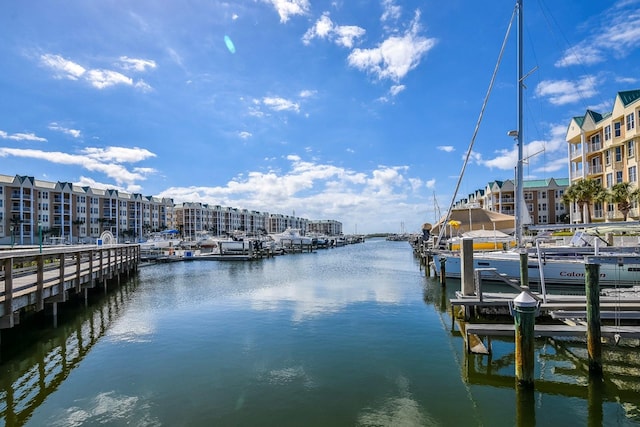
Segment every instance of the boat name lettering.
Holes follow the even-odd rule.
[[[560,274],[561,277],[584,277],[585,275],[585,273],[575,272],[571,272],[561,271]],[[604,273],[600,273],[600,278],[605,278],[606,276],[606,274]]]

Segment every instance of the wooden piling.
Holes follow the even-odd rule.
[[[463,238],[462,241],[460,257],[461,269],[461,291],[464,296],[474,295],[475,291],[474,276],[473,253],[473,239],[469,238]]]
[[[528,254],[525,250],[520,253],[520,273],[521,285],[522,287],[526,286],[528,288],[529,284],[528,277]]]
[[[587,343],[589,372],[595,374],[602,374],[601,326],[599,292],[599,264],[586,263],[585,268],[586,303],[587,319]]]
[[[537,301],[526,292],[521,292],[513,301],[513,313],[515,328],[515,374],[516,382],[519,387],[529,388],[533,388],[533,383],[535,360],[534,354],[535,332],[535,317],[537,309]]]
[[[446,284],[446,258],[442,257],[440,259],[440,284],[443,286],[447,285]]]

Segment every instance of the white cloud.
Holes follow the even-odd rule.
[[[300,108],[298,104],[292,101],[279,97],[264,97],[261,102],[266,106],[275,111],[292,111],[299,112]]]
[[[42,64],[50,68],[56,72],[56,78],[65,78],[73,80],[77,80],[85,74],[86,69],[80,65],[64,58],[58,55],[49,54],[45,54],[40,57]]]
[[[637,0],[630,1],[618,1],[611,8],[607,10],[600,22],[590,24],[591,36],[565,51],[563,57],[554,64],[559,67],[565,67],[577,65],[586,66],[606,61],[612,56],[619,58],[624,58],[632,54],[637,48],[637,41],[640,37],[640,11],[637,6]]]
[[[631,84],[629,85],[635,84],[638,82],[638,78],[634,77],[618,77],[614,80],[618,83],[627,84]]]
[[[317,91],[313,90],[302,90],[299,95],[301,99],[302,98],[307,98],[315,96],[317,93]]]
[[[352,48],[356,40],[360,38],[365,34],[365,30],[357,26],[338,26],[333,23],[329,16],[329,12],[324,12],[322,15],[311,28],[309,28],[302,38],[303,44],[308,45],[315,38],[326,39],[330,40],[343,47]]]
[[[452,146],[437,146],[436,148],[441,151],[447,152],[451,152],[455,151],[455,148]]]
[[[606,59],[603,51],[593,46],[575,46],[566,50],[562,58],[555,63],[555,67],[566,67],[576,65],[583,65],[581,66],[591,65],[602,62]]]
[[[406,86],[404,85],[392,85],[389,91],[389,92],[391,96],[395,96],[406,89]]]
[[[564,139],[566,131],[566,125],[560,124],[556,125],[550,125],[548,129],[548,139],[542,140],[534,140],[523,145],[523,160],[528,167],[538,168],[545,163],[562,161],[565,168],[567,164],[567,157],[566,142]],[[518,155],[517,144],[511,147],[495,151],[495,156],[487,160],[477,157],[478,163],[490,168],[495,168],[503,170],[514,170],[517,163]],[[554,170],[560,170],[558,163],[554,163]],[[551,171],[550,167],[546,165],[546,170]]]
[[[117,71],[106,69],[87,69],[82,66],[59,55],[45,54],[40,56],[41,63],[47,67],[54,71],[54,77],[60,79],[66,79],[76,81],[81,79],[87,82],[97,89],[103,89],[117,85],[122,85],[131,86],[146,92],[151,91],[151,86],[142,80],[140,80],[134,83],[133,79]],[[155,62],[149,60],[135,59],[124,57],[120,57],[120,67],[130,71],[143,71],[147,68],[155,68]]]
[[[86,75],[88,81],[96,88],[101,89],[119,84],[124,84],[130,86],[133,84],[133,80],[130,78],[118,72],[110,70],[93,69],[88,71]]]
[[[276,10],[280,18],[280,23],[286,23],[291,16],[301,15],[305,15],[309,12],[310,4],[308,0],[263,0],[263,1],[272,5]]]
[[[243,139],[247,139],[253,136],[252,133],[251,133],[247,131],[242,131],[238,133],[239,137]]]
[[[13,140],[20,141],[28,141],[45,142],[48,140],[45,138],[39,137],[32,133],[20,133],[8,134],[7,132],[0,130],[0,138],[3,139]]]
[[[129,163],[138,162],[156,156],[155,154],[146,149],[135,147],[131,148],[127,147],[112,147],[101,148],[91,147],[83,149],[83,153],[90,158],[100,161],[113,161],[121,163]]]
[[[584,75],[578,81],[560,80],[549,80],[541,81],[537,86],[535,90],[536,96],[547,98],[549,102],[555,105],[563,105],[575,102],[589,98],[597,94],[597,82],[595,76],[589,75]]]
[[[57,123],[53,122],[47,127],[51,130],[58,131],[71,136],[75,138],[79,138],[81,136],[81,132],[80,130],[72,129],[61,126]]]
[[[394,0],[383,0],[382,3],[383,9],[383,13],[381,17],[382,22],[390,21],[390,20],[394,21],[400,18],[401,12],[402,11],[401,7],[396,5]]]
[[[419,24],[420,12],[416,11],[415,17],[407,31],[401,36],[393,36],[388,38],[375,48],[371,49],[354,49],[348,57],[348,62],[350,66],[367,72],[376,76],[379,80],[388,79],[396,82],[405,77],[407,73],[418,66],[422,57],[436,45],[436,39],[423,37],[419,35],[420,28]]]
[[[0,157],[10,156],[42,160],[57,164],[79,166],[87,170],[104,174],[115,181],[117,185],[126,185],[127,191],[139,191],[140,187],[136,182],[145,180],[147,175],[156,172],[150,168],[135,168],[131,171],[120,163],[131,163],[141,161],[156,155],[145,149],[122,147],[108,147],[106,148],[86,148],[79,154],[72,154],[60,152],[26,149],[0,148]]]
[[[161,193],[159,197],[171,197],[178,203],[185,201],[197,201],[228,206],[239,206],[260,211],[269,211],[277,207],[277,212],[289,212],[296,211],[296,215],[308,218],[339,218],[343,224],[370,224],[370,231],[396,229],[399,222],[398,213],[414,208],[423,213],[432,208],[432,203],[425,200],[424,205],[419,204],[422,197],[420,188],[435,185],[435,179],[425,183],[418,177],[410,176],[408,166],[379,166],[367,172],[358,172],[338,166],[303,160],[299,155],[292,154],[285,157],[289,165],[288,170],[275,169],[264,172],[250,172],[229,181],[224,185],[213,187],[172,187]],[[410,214],[419,218],[420,214]]]
[[[155,69],[157,65],[153,60],[142,59],[130,58],[126,56],[122,56],[120,59],[120,65],[123,69],[128,71],[145,72],[148,68]]]

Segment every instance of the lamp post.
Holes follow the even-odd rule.
[[[39,240],[39,252],[42,253],[42,224],[39,220],[38,222],[38,226]]]
[[[11,248],[13,248],[15,239],[14,230],[14,226],[12,225],[10,225],[11,241]]]

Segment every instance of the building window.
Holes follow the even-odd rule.
[[[621,122],[617,121],[619,122],[614,122],[614,137],[620,137],[621,135]]]
[[[604,140],[607,141],[611,139],[611,127],[612,126],[608,125],[604,127]]]
[[[547,197],[547,192],[545,191],[540,191],[539,194],[539,198],[542,199],[546,199]]]
[[[617,146],[616,148],[615,146],[615,160],[616,162],[620,162],[622,161],[623,153],[622,148],[621,146]]]
[[[616,171],[616,183],[622,183],[623,181],[623,175],[622,171]]]
[[[538,206],[538,210],[541,211],[546,211],[547,209],[547,204],[545,203],[539,203]]]
[[[631,113],[626,116],[626,127],[627,131],[629,131],[635,128],[635,113]]]
[[[547,222],[547,216],[545,215],[539,215],[538,218],[538,223],[541,224],[546,224]]]
[[[630,140],[628,143],[627,151],[628,153],[628,157],[634,157],[635,153],[635,142],[634,140]]]
[[[632,183],[636,183],[637,181],[637,171],[636,166],[633,166],[628,168],[628,172],[629,182]]]
[[[524,199],[527,200],[533,200],[533,193],[529,192],[525,192],[524,195]]]
[[[606,165],[610,165],[611,164],[610,151],[611,150],[605,150],[604,154],[605,156],[605,163]]]
[[[606,184],[607,188],[612,188],[613,184],[613,177],[612,173],[607,173],[606,178]]]

